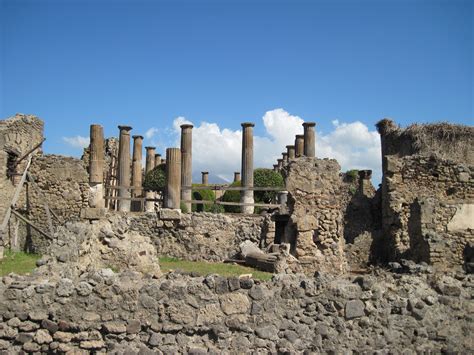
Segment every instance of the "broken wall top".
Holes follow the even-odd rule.
[[[392,121],[388,119],[383,119],[377,123],[377,129],[382,138],[382,150],[384,155],[393,155],[404,156],[417,154],[428,156],[434,155],[440,158],[449,160],[463,164],[474,165],[474,127],[470,126],[450,124],[445,122],[430,124],[415,124],[411,125],[406,128],[401,128]]]
[[[12,152],[20,156],[26,153],[30,149],[43,140],[44,121],[33,115],[17,114],[16,115],[0,121],[0,149],[5,151]]]

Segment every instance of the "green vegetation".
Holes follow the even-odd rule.
[[[264,281],[271,279],[274,274],[256,270],[252,268],[233,264],[219,263],[185,261],[169,257],[160,257],[159,261],[161,270],[164,272],[168,272],[174,270],[180,270],[186,272],[195,272],[203,276],[210,274],[218,274],[225,277],[234,276],[238,276],[244,274],[252,274],[253,278]]]
[[[227,190],[222,197],[222,201],[225,202],[240,202],[240,191],[236,190]],[[240,211],[240,206],[236,206],[224,205],[224,208],[225,212],[230,213],[239,213]],[[242,182],[238,181],[228,185],[231,187],[240,187]]]
[[[284,187],[284,180],[282,175],[278,172],[276,172],[271,169],[259,168],[254,170],[254,187]],[[273,191],[254,191],[255,203],[269,203],[277,196],[277,192]],[[240,191],[226,191],[222,198],[222,202],[240,202]],[[225,212],[234,213],[240,213],[240,206],[224,206]],[[241,186],[241,182],[235,182],[230,185],[232,187],[237,187]],[[260,209],[256,207],[255,211],[257,214]]]
[[[18,274],[25,274],[29,273],[36,268],[36,261],[41,257],[36,254],[30,254],[22,252],[15,252],[10,250],[6,250],[4,254],[4,258],[0,262],[0,277],[7,275],[12,272]]]
[[[150,191],[163,191],[166,185],[166,164],[162,164],[149,171],[146,175],[143,184],[143,189]]]
[[[220,213],[224,212],[223,206],[214,204],[192,204],[192,212],[205,212]],[[203,190],[199,189],[200,190],[192,190],[192,199],[194,200],[215,201],[215,194],[213,190],[207,189]],[[205,185],[199,184],[193,184],[194,187],[199,187]]]
[[[357,181],[358,176],[358,172],[360,172],[356,169],[352,169],[354,170],[347,170],[345,174],[348,181]]]
[[[184,202],[180,202],[180,208],[182,213],[188,213],[188,210],[186,204]]]

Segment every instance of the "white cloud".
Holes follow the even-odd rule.
[[[149,128],[145,133],[145,137],[146,139],[150,139],[158,133],[160,131],[157,128],[153,127]]]
[[[373,169],[374,181],[380,181],[381,173],[381,160],[379,135],[375,130],[371,131],[362,122],[342,123],[338,120],[333,120],[334,130],[327,134],[317,134],[316,143],[316,155],[320,158],[334,158],[338,160],[342,171],[353,169]],[[240,171],[242,130],[232,130],[221,128],[215,123],[203,122],[194,126],[193,133],[193,179],[199,181],[201,171],[209,171],[212,176],[217,176],[230,182],[233,177],[233,171]],[[290,114],[280,108],[265,113],[262,119],[267,136],[254,136],[254,166],[271,168],[281,156],[281,152],[286,151],[286,145],[294,144],[295,134],[303,134],[302,118]],[[177,117],[173,123],[173,129],[175,136],[175,146],[179,148],[180,125],[184,123],[193,123],[183,117]]]
[[[89,137],[85,137],[78,135],[77,136],[71,137],[62,137],[62,140],[72,147],[75,148],[85,148],[89,146],[89,141],[90,141]]]

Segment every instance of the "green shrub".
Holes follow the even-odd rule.
[[[278,172],[273,171],[272,169],[259,168],[254,170],[254,187],[279,187],[284,188],[284,180],[282,175]],[[276,197],[277,193],[276,191],[254,191],[255,203],[269,203]],[[221,201],[228,202],[240,202],[240,197],[241,191],[228,190],[224,194]],[[236,213],[240,212],[240,206],[230,206],[224,205],[225,212]],[[230,185],[232,187],[241,186],[241,182],[235,182]],[[256,207],[256,214],[260,210]]]
[[[240,191],[236,190],[227,190],[222,197],[222,201],[225,202],[240,202]],[[238,213],[241,211],[240,206],[236,206],[224,205],[224,211],[228,213]],[[240,187],[242,182],[238,181],[228,185],[231,187]]]
[[[186,204],[184,202],[180,202],[180,208],[182,213],[188,213],[188,210]]]
[[[215,201],[215,194],[213,190],[207,189],[203,190],[199,189],[200,190],[192,190],[192,199],[196,200]],[[219,211],[218,207],[222,207],[214,204],[192,204],[192,212],[213,212],[218,213]],[[193,186],[204,186],[201,184],[193,184]]]
[[[347,170],[345,174],[347,181],[352,182],[357,181],[358,177],[358,172],[360,172],[356,169],[351,169],[353,170]]]
[[[166,184],[166,164],[162,164],[145,174],[145,178],[143,184],[143,188],[148,191],[164,191]]]
[[[284,187],[284,180],[282,175],[272,169],[260,168],[254,169],[254,187]],[[276,191],[255,191],[254,194],[255,201],[259,203],[268,203],[272,201],[276,197],[277,193]]]

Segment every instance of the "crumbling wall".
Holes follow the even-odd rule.
[[[265,217],[248,215],[234,214],[192,213],[180,214],[176,212],[157,214],[153,213],[143,213],[124,216],[125,223],[124,227],[150,237],[157,249],[158,254],[194,261],[200,260],[213,261],[222,261],[238,254],[240,242],[249,240],[259,245],[262,238],[265,238],[264,221]]]
[[[474,241],[474,210],[470,209],[474,202],[474,167],[461,165],[454,162],[433,157],[417,156],[399,158],[392,156],[386,157],[386,171],[384,175],[384,184],[383,217],[387,240],[388,254],[390,259],[405,258],[411,258],[418,262],[424,261],[442,268],[451,268],[463,265],[464,261],[464,249],[468,243]],[[459,224],[455,219],[462,219]]]
[[[0,223],[2,223],[8,208],[11,204],[16,185],[13,181],[19,182],[20,176],[16,176],[12,178],[8,175],[8,169],[7,165],[10,159],[14,158],[18,159],[22,157],[38,144],[43,141],[43,121],[32,115],[18,114],[14,116],[0,121]],[[7,227],[4,243],[9,244],[9,231],[17,229],[18,222],[14,220]],[[27,164],[27,158],[18,164],[15,170],[16,174],[22,174]],[[23,190],[19,200],[19,204],[24,203],[24,194],[25,190]],[[34,152],[35,156],[41,153],[41,148]],[[0,241],[0,249],[2,245],[2,241]]]
[[[305,273],[311,274],[317,271],[326,271],[334,273],[341,273],[345,271],[347,265],[344,253],[343,222],[342,201],[340,167],[336,160],[307,158],[303,157],[290,161],[283,171],[288,192],[288,199],[290,219],[285,234],[285,241],[292,245],[292,251],[298,260]]]
[[[28,182],[26,202],[19,211],[44,231],[51,234],[48,218],[45,209],[46,204],[54,213],[50,215],[53,228],[64,223],[79,220],[82,209],[88,207],[88,196],[89,192],[88,175],[82,161],[75,158],[56,155],[42,155],[34,158],[30,168],[31,174],[35,182]],[[27,227],[22,233],[20,230],[20,245],[29,250],[42,253],[46,252],[49,244],[48,239],[33,229]]]

